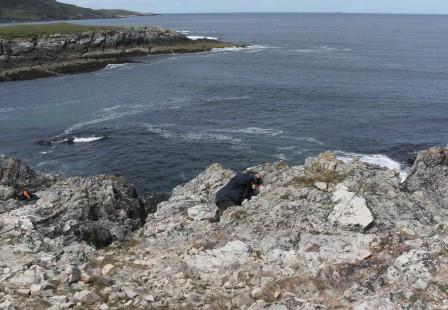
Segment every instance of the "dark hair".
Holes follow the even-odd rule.
[[[255,185],[257,185],[258,186],[263,184],[263,179],[261,178],[257,178],[255,182],[254,181]],[[261,175],[258,171],[253,170],[250,170],[246,172],[253,175],[255,175],[259,174]]]

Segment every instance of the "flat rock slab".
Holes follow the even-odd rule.
[[[86,290],[79,292],[74,295],[75,299],[85,304],[91,305],[99,301],[100,299],[100,298],[96,293]]]
[[[220,270],[225,269],[233,265],[243,264],[248,262],[250,257],[250,247],[242,241],[236,240],[228,243],[223,247],[202,252],[192,257],[187,258],[186,262],[189,267],[198,272],[207,274],[219,272]]]
[[[363,197],[356,196],[356,194],[348,191],[346,187],[340,184],[336,187],[336,191],[333,193],[332,200],[337,203],[328,218],[331,223],[336,224],[342,227],[353,228],[359,227],[363,229],[367,228],[374,220],[372,214],[367,206],[366,201]]]
[[[218,208],[213,204],[208,203],[210,204],[200,204],[188,209],[188,217],[194,220],[195,221],[210,221],[215,219]]]

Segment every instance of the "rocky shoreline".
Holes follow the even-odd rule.
[[[61,34],[36,36],[28,38],[12,39],[0,39],[0,81],[22,80],[61,75],[62,74],[93,71],[103,68],[109,64],[115,64],[127,62],[129,57],[135,56],[161,54],[206,52],[215,49],[242,45],[232,43],[206,39],[198,40],[192,40],[180,33],[168,30],[151,27],[128,27],[116,30],[112,30],[88,32],[66,35]]]
[[[219,222],[215,222],[215,209],[213,198],[216,192],[235,173],[215,163],[187,184],[176,187],[170,198],[156,195],[139,196],[134,187],[121,178],[103,175],[84,178],[68,178],[36,172],[17,159],[0,156],[0,309],[252,309],[448,309],[448,149],[432,148],[420,151],[407,179],[402,183],[398,172],[356,160],[344,164],[329,152],[307,159],[304,165],[291,167],[282,162],[251,167],[263,173],[266,182],[259,196],[239,207],[227,210]],[[22,204],[14,199],[16,191],[25,188],[35,191],[39,200]]]

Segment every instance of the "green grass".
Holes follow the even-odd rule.
[[[22,38],[28,38],[43,35],[66,34],[70,34],[86,32],[92,31],[113,30],[119,30],[121,27],[107,26],[92,26],[75,24],[63,22],[58,23],[40,24],[26,25],[22,25],[7,27],[0,27],[0,37],[7,39]]]
[[[36,21],[62,20],[85,19],[114,18],[119,16],[140,15],[146,15],[136,12],[121,10],[96,10],[59,2],[55,0],[0,0],[0,22]]]

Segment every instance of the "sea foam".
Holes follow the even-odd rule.
[[[93,142],[104,139],[104,137],[102,136],[92,136],[90,137],[74,137],[73,139],[73,143],[86,143]]]
[[[403,181],[407,178],[408,174],[408,169],[398,162],[392,159],[385,155],[381,154],[361,154],[357,153],[341,152],[339,151],[335,153],[338,159],[346,163],[350,162],[355,158],[359,158],[360,161],[390,169],[399,171],[401,180]]]
[[[188,36],[186,37],[190,39],[191,40],[195,40],[193,41],[200,40],[212,40],[216,41],[220,39],[216,37],[204,36],[199,36],[193,35],[195,36],[191,35],[193,36]]]
[[[175,140],[181,140],[191,142],[221,143],[238,144],[242,143],[241,139],[235,138],[229,135],[220,134],[204,132],[187,132],[185,133],[169,131],[165,129],[151,125],[148,125],[147,128],[149,132],[156,134],[166,139]]]
[[[274,46],[254,45],[248,45],[250,46],[240,47],[236,46],[223,48],[218,48],[212,49],[212,52],[237,52],[241,51],[252,52],[256,52],[261,51],[267,49],[277,49],[279,48]]]

